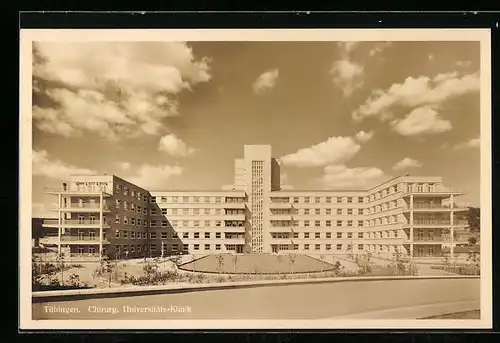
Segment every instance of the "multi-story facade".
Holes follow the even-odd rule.
[[[282,190],[280,183],[280,165],[272,156],[270,146],[262,145],[245,146],[243,158],[235,160],[233,185],[224,190],[206,191],[181,190],[148,192],[115,176],[80,176],[72,178],[69,190],[51,192],[58,195],[59,203],[58,209],[59,219],[44,225],[59,228],[59,247],[67,246],[72,254],[107,252],[123,258],[166,255],[181,253],[208,254],[225,252],[240,253],[301,253],[315,255],[337,254],[341,255],[370,253],[388,257],[398,252],[405,256],[418,257],[437,257],[449,252],[453,256],[453,247],[468,240],[464,230],[467,223],[463,216],[467,208],[456,205],[455,198],[464,193],[444,187],[440,177],[400,176],[367,190]]]

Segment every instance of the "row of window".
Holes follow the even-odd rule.
[[[245,210],[241,209],[226,209],[226,210],[219,208],[181,208],[183,209],[177,208],[161,208],[161,215],[186,215],[184,216],[192,215],[196,216],[197,215],[220,215],[224,214],[229,215],[241,214],[245,214]],[[151,215],[157,215],[157,209],[151,209],[150,212]]]
[[[245,201],[245,198],[232,197],[212,196],[158,196],[156,197],[151,197],[151,202],[154,203],[241,203]]]
[[[129,196],[135,199],[140,200],[142,199],[142,201],[147,203],[148,201],[148,195],[135,190],[135,189],[120,184],[116,184],[115,187],[115,194],[122,194],[125,196]]]
[[[157,232],[149,232],[149,239],[155,239],[159,238],[164,239],[177,239],[182,237],[184,239],[198,239],[202,238],[209,239],[213,238],[220,239],[242,239],[243,235],[240,233],[228,233],[214,232],[173,232],[172,233],[166,232],[160,232],[160,235],[157,235]],[[132,239],[147,239],[148,235],[146,232],[117,230],[115,238]]]
[[[273,210],[275,209],[271,210],[271,215],[312,215],[310,214],[318,215],[330,215],[334,214],[341,215],[361,215],[370,213],[368,209],[338,208],[337,209],[333,208],[318,208],[310,209],[307,208],[303,209]]]
[[[332,232],[327,232],[323,233],[319,232],[312,233],[306,232],[295,232],[293,233],[271,233],[272,238],[279,239],[289,239],[291,238],[298,239],[302,238],[307,239],[319,239],[323,238],[330,239],[332,238]],[[371,232],[357,232],[357,238],[361,239],[366,238],[366,239],[377,238],[398,238],[398,230],[393,230],[395,231],[389,230],[391,231]],[[336,232],[336,238],[340,239],[344,238],[351,239],[353,238],[353,232],[347,232],[345,237],[343,232]]]

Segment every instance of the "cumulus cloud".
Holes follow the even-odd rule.
[[[320,179],[320,182],[324,188],[335,189],[352,189],[369,188],[389,178],[383,171],[375,167],[362,167],[350,168],[344,165],[332,165],[324,167],[324,173]]]
[[[307,148],[300,149],[293,153],[281,157],[280,160],[284,165],[300,167],[315,167],[333,164],[343,163],[351,159],[360,149],[360,145],[355,142],[353,138],[349,137],[330,137],[325,141]]]
[[[128,162],[119,162],[118,164],[120,168],[120,169],[125,170],[129,170],[131,166],[132,165]]]
[[[479,148],[480,146],[480,138],[478,137],[479,138],[474,138],[457,144],[453,146],[453,150],[461,150],[471,148]]]
[[[392,45],[392,42],[380,42],[382,43],[377,43],[373,48],[369,50],[369,56],[373,57],[374,56],[380,53],[384,50]]]
[[[257,94],[261,94],[275,87],[279,74],[279,73],[278,69],[273,69],[263,73],[256,79],[252,85],[253,91]]]
[[[373,137],[374,133],[373,131],[367,132],[366,132],[362,130],[356,134],[356,138],[358,141],[363,143],[368,141]]]
[[[190,90],[194,85],[210,81],[209,58],[196,59],[191,48],[186,43],[178,42],[36,42],[34,46],[34,60],[33,71],[35,87],[34,91],[35,99],[33,109],[34,125],[40,130],[65,136],[80,135],[86,132],[94,132],[103,137],[114,139],[132,135],[145,134],[158,134],[162,132],[163,120],[168,117],[178,115],[177,95],[184,90]],[[36,101],[40,98],[48,99],[51,105],[47,106],[47,101]]]
[[[424,76],[416,77],[418,78],[409,77],[401,84],[394,84],[385,90],[377,90],[373,91],[371,96],[352,114],[353,118],[358,121],[368,117],[375,117],[381,120],[388,120],[394,118],[390,110],[395,106],[400,106],[410,108],[422,106],[431,106],[436,108],[444,102],[452,98],[458,97],[471,92],[475,92],[479,90],[479,74],[476,73],[459,76],[455,73],[444,73],[431,78]]]
[[[441,118],[437,111],[429,107],[421,107],[415,109],[411,112],[403,119],[399,120],[397,119],[392,121],[391,124],[392,128],[401,135],[406,136],[428,135],[440,133],[448,131],[452,129],[452,125],[450,121]]]
[[[193,148],[188,148],[184,142],[180,138],[173,134],[169,134],[162,137],[159,142],[158,149],[171,155],[175,157],[185,157],[193,154],[196,150]]]
[[[422,166],[422,163],[417,160],[407,157],[405,157],[394,165],[392,168],[395,170],[400,170],[408,168],[417,168]]]
[[[97,174],[97,172],[93,170],[85,168],[80,168],[63,162],[58,160],[50,160],[47,151],[43,150],[39,151],[33,151],[32,156],[32,174],[35,175],[48,177],[50,178],[63,180],[67,179],[72,175],[90,175]]]
[[[353,51],[357,46],[358,46],[359,42],[355,42],[343,41],[342,42],[338,42],[337,45],[340,49],[342,54],[346,55]]]
[[[347,59],[342,59],[344,60],[335,61],[330,71],[330,75],[332,76],[332,80],[336,86],[342,90],[344,96],[347,97],[351,95],[355,91],[363,86],[363,71],[364,67]]]
[[[155,165],[143,164],[139,169],[136,175],[127,178],[127,180],[136,185],[146,189],[153,190],[160,190],[165,188],[169,188],[169,182],[172,176],[182,175],[183,168],[179,166],[163,165]]]

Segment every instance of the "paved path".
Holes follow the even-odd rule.
[[[239,289],[213,290],[197,292],[83,300],[64,301],[33,304],[33,319],[186,319],[314,319],[340,317],[361,313],[441,303],[450,303],[479,301],[479,293],[480,283],[479,279],[425,279],[417,280],[366,281],[260,287]],[[146,309],[155,306],[157,311],[163,308],[163,312],[124,312],[124,306]],[[58,308],[74,308],[77,313],[48,312],[51,306]],[[99,313],[92,306],[98,307]]]

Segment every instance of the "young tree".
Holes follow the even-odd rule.
[[[197,256],[194,254],[192,254],[190,255],[191,261],[193,264],[193,271],[196,271],[196,262]]]
[[[324,261],[325,259],[325,255],[322,254],[319,256],[321,261]],[[323,267],[324,267],[323,263],[321,263],[321,271],[320,269],[321,273],[322,273],[324,269]]]
[[[220,254],[216,256],[216,258],[218,265],[219,277],[222,272],[222,270],[224,263],[224,256],[221,254]]]
[[[296,255],[295,253],[291,253],[288,255],[291,265],[291,274],[292,278],[294,274],[294,264],[296,260]]]
[[[468,225],[470,232],[480,232],[480,208],[474,207],[469,207],[468,210],[467,215],[467,219]]]
[[[108,275],[108,287],[111,287],[112,278],[112,274],[116,267],[116,264],[107,256],[106,256],[102,258],[103,264],[103,272],[107,273]]]
[[[237,266],[238,256],[236,253],[233,257],[234,267],[234,272],[235,274],[237,270]]]
[[[57,267],[59,270],[61,274],[61,286],[64,286],[64,270],[66,266],[65,261],[65,254],[61,252],[61,253],[57,255],[56,261]]]

